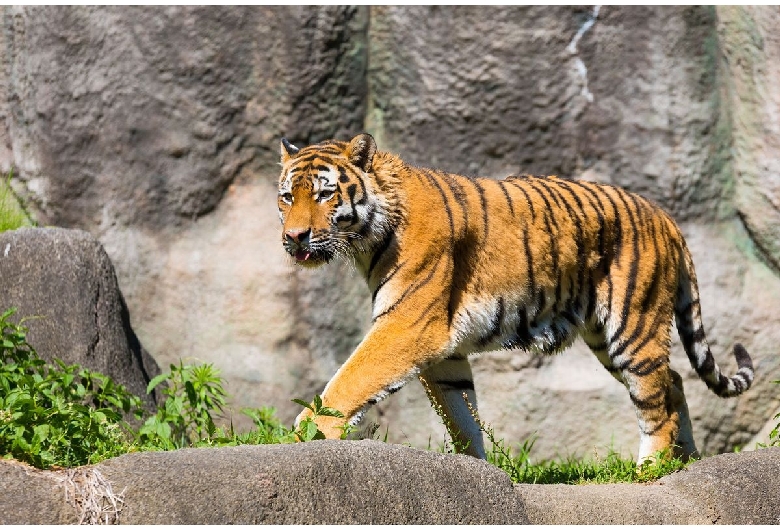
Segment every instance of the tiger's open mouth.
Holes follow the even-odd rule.
[[[299,248],[295,249],[289,248],[288,252],[294,259],[297,264],[306,267],[315,267],[327,263],[330,259],[331,256],[327,253],[310,248]]]
[[[312,257],[312,252],[309,250],[297,250],[299,251],[295,252],[294,257],[298,262],[306,261],[310,260]]]

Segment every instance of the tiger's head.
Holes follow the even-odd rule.
[[[360,134],[348,142],[328,141],[302,148],[295,147],[284,138],[281,142],[281,172],[278,189],[278,206],[282,229],[282,242],[285,249],[300,266],[315,267],[331,261],[335,257],[346,257],[358,252],[369,250],[388,231],[388,219],[385,201],[374,177],[372,165],[376,154],[376,142],[370,134]]]

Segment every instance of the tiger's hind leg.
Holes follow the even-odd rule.
[[[680,415],[678,411],[681,401],[682,391],[675,387],[673,372],[669,365],[669,325],[662,324],[654,326],[637,326],[637,330],[614,337],[609,341],[608,352],[613,369],[619,370],[636,412],[640,433],[640,444],[637,460],[639,465],[652,458],[656,452],[672,449],[677,441],[680,428]]]
[[[421,381],[426,387],[427,393],[432,405],[441,412],[448,431],[453,438],[456,451],[483,459],[486,457],[481,429],[469,408],[470,406],[476,414],[477,404],[472,373],[469,362],[466,358],[447,358],[431,366],[421,373],[419,377]]]
[[[676,442],[675,455],[686,461],[691,458],[700,458],[693,436],[692,427],[686,399],[684,394],[682,378],[676,371],[670,369],[672,380],[672,397],[673,405],[679,417],[679,431]]]
[[[674,455],[685,459],[699,456],[693,437],[689,413],[683,390],[682,380],[678,373],[671,369],[668,362],[668,328],[646,329],[644,337],[635,335],[608,341],[604,327],[594,326],[583,332],[583,339],[606,369],[627,388],[636,411],[640,430],[641,441],[637,462],[641,464],[656,452],[674,446]]]

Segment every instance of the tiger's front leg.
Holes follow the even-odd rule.
[[[322,395],[323,405],[339,410],[346,418],[316,417],[315,422],[327,439],[340,439],[344,422],[353,425],[358,423],[367,409],[401,388],[407,382],[426,368],[446,355],[445,350],[448,340],[447,325],[432,319],[421,322],[409,322],[404,316],[392,320],[388,315],[377,322],[357,348],[327,384]],[[303,419],[312,416],[310,409],[304,409],[295,420],[296,427]]]

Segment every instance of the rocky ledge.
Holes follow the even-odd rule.
[[[780,448],[709,457],[652,484],[635,485],[627,484],[580,486],[548,485],[513,485],[505,474],[486,462],[459,455],[448,455],[366,440],[357,442],[319,441],[306,444],[189,449],[167,452],[129,454],[94,465],[69,470],[41,471],[9,460],[0,463],[0,524],[71,524],[81,522],[135,524],[510,524],[774,524],[780,522],[780,491],[775,484],[780,473]]]

